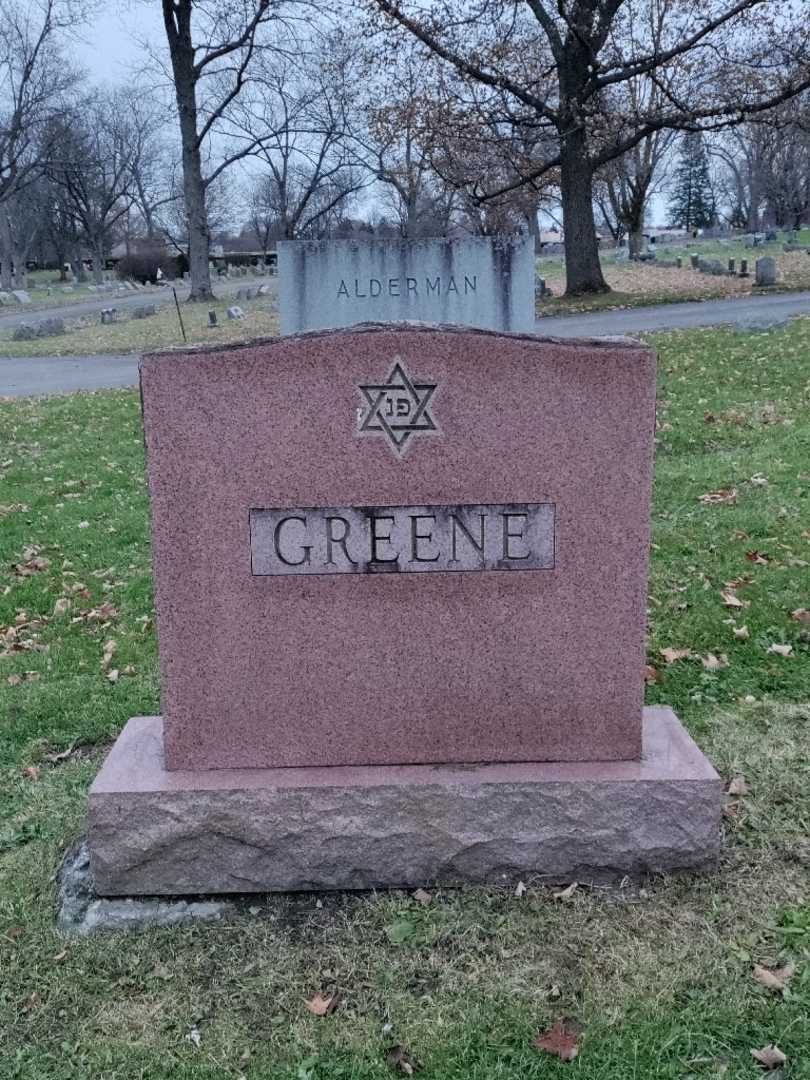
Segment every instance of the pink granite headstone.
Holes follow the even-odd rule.
[[[655,358],[649,349],[630,341],[565,342],[463,329],[373,325],[215,350],[149,356],[141,372],[151,502],[166,763],[170,770],[483,762],[638,760],[641,752],[645,609],[654,415]]]

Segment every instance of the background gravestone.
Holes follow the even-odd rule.
[[[278,242],[281,334],[333,327],[344,327],[366,321],[395,322],[408,320],[445,324],[457,324],[516,332],[533,332],[535,323],[534,300],[534,247],[530,237],[512,236],[464,239],[290,241]]]

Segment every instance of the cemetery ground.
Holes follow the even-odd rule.
[[[810,1078],[810,325],[809,318],[766,333],[705,330],[655,335],[660,361],[647,681],[648,700],[672,705],[728,782],[722,863],[714,876],[559,889],[530,879],[518,887],[243,899],[235,921],[116,936],[63,939],[54,929],[54,873],[63,851],[81,832],[87,789],[113,739],[130,716],[158,711],[158,689],[142,439],[137,392],[121,391],[0,403],[0,703],[0,1075],[31,1080],[277,1078],[281,1080],[365,1080],[418,1073],[439,1080],[511,1080],[572,1075],[592,1080],[623,1078],[754,1078],[762,1072],[751,1052],[770,1046],[774,1077]],[[570,1063],[534,1044],[562,1017],[569,1037],[546,1040],[552,1050],[579,1049]]]
[[[810,255],[805,250],[784,252],[782,239],[752,248],[745,248],[742,237],[729,241],[699,239],[690,245],[657,245],[657,258],[662,262],[672,262],[680,256],[683,267],[658,265],[654,262],[633,262],[617,260],[613,254],[606,252],[602,258],[603,273],[612,293],[582,298],[566,298],[564,264],[561,256],[540,257],[537,261],[537,271],[555,295],[536,302],[538,316],[563,314],[699,300],[738,298],[775,290],[756,288],[754,272],[756,258],[773,256],[777,263],[777,289],[783,292],[810,289]],[[690,263],[690,252],[707,260],[718,259],[726,267],[729,259],[734,259],[737,272],[742,259],[748,259],[749,277],[716,276],[693,269]],[[810,229],[803,229],[798,242],[806,248],[810,246]]]
[[[61,313],[65,326],[65,334],[23,341],[13,340],[14,331],[3,327],[0,319],[0,363],[3,357],[54,356],[135,353],[183,345],[182,332],[176,307],[173,302],[157,307],[156,314],[143,318],[134,318],[132,309],[121,308],[116,322],[101,325],[99,312],[71,317],[67,311]],[[251,300],[236,300],[232,297],[222,297],[208,305],[180,303],[180,311],[189,344],[219,344],[278,333],[278,318],[271,295]],[[227,309],[237,304],[244,313],[244,318],[228,319]],[[208,310],[217,311],[218,325],[212,329],[208,324]],[[115,307],[115,298],[109,298],[109,307]]]

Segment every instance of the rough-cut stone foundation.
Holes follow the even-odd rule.
[[[645,708],[642,761],[630,762],[385,766],[179,771],[165,771],[161,717],[132,718],[113,748],[90,792],[88,840],[97,895],[169,895],[495,883],[537,877],[549,882],[610,880],[619,876],[708,869],[717,857],[722,789],[717,774],[668,708]]]

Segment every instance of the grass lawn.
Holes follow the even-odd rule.
[[[748,1080],[761,1074],[750,1052],[775,1042],[787,1058],[783,1080],[810,1079],[810,626],[802,610],[810,609],[810,319],[759,335],[716,330],[660,335],[660,403],[650,598],[648,700],[672,703],[726,778],[743,777],[727,801],[723,863],[715,876],[575,891],[562,899],[532,880],[521,896],[504,889],[437,890],[425,905],[406,893],[248,900],[234,923],[65,942],[54,932],[53,875],[64,848],[81,832],[86,791],[107,747],[130,715],[157,711],[158,695],[143,454],[137,395],[127,391],[0,403],[0,1076],[30,1080],[237,1080],[375,1080],[408,1073],[403,1046],[431,1080],[521,1080],[573,1076],[588,1080]],[[579,1056],[566,1065],[532,1044],[560,1016],[581,1025]],[[341,997],[331,1015],[314,1017],[303,1004],[317,992]],[[792,969],[774,989],[752,975],[754,966]]]
[[[746,249],[741,238],[723,245],[717,240],[698,240],[687,246],[658,246],[658,257],[664,261],[682,257],[684,268],[664,267],[649,263],[635,263],[616,261],[613,255],[606,253],[602,259],[604,276],[613,291],[609,294],[574,299],[564,298],[565,282],[564,261],[560,255],[537,259],[537,273],[544,278],[555,296],[537,302],[537,316],[616,309],[663,303],[748,296],[759,292],[753,282],[755,260],[768,254],[777,260],[777,290],[789,291],[810,289],[810,256],[803,251],[784,253],[782,239],[754,249]],[[692,251],[707,259],[719,259],[725,266],[729,258],[735,259],[738,270],[741,259],[748,259],[750,278],[705,275],[691,268],[689,256]],[[800,243],[810,247],[810,228],[800,233]]]
[[[0,327],[0,363],[3,357],[52,356],[95,354],[117,354],[183,346],[183,337],[174,303],[158,308],[156,315],[143,319],[132,319],[132,309],[122,308],[119,313],[120,322],[101,326],[99,313],[71,318],[65,313],[66,334],[58,336],[19,342],[13,340],[13,329]],[[274,300],[269,296],[250,301],[237,301],[245,314],[245,319],[229,320],[226,314],[228,307],[238,303],[232,297],[219,299],[213,304],[196,304],[181,303],[180,310],[189,344],[219,344],[278,333],[278,316],[274,312]],[[218,327],[211,329],[208,325],[208,309],[217,310]],[[110,307],[116,306],[114,300],[110,300]]]

